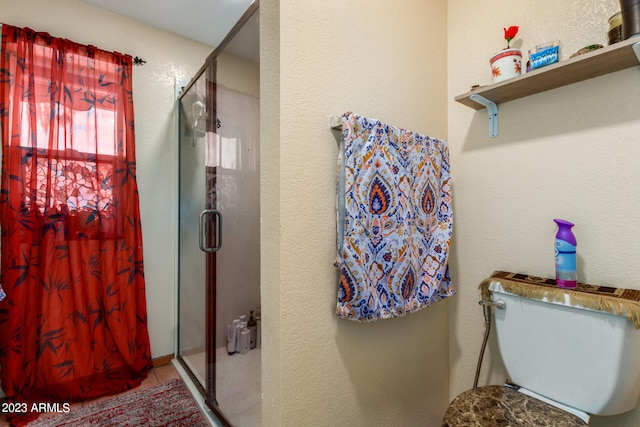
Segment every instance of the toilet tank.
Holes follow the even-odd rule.
[[[591,414],[606,416],[630,411],[636,407],[640,391],[640,331],[635,329],[633,323],[624,317],[571,304],[567,295],[564,302],[554,302],[525,298],[506,291],[497,280],[488,284],[494,301],[502,300],[506,303],[504,309],[494,308],[495,326],[500,352],[511,382],[548,398]]]

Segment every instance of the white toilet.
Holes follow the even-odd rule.
[[[544,283],[538,284],[524,280],[519,285],[529,297],[524,297],[505,289],[505,283],[516,283],[492,277],[488,283],[488,288],[494,307],[495,326],[500,352],[511,383],[518,384],[515,388],[500,386],[484,386],[464,392],[451,402],[443,421],[443,426],[529,425],[527,419],[532,419],[531,425],[588,425],[590,415],[608,416],[624,413],[636,407],[640,393],[640,332],[627,317],[609,312],[588,308],[575,302],[584,294],[562,290]],[[566,422],[559,422],[563,416]],[[553,292],[553,298],[547,296]]]

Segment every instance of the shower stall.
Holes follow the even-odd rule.
[[[259,114],[259,24],[258,2],[255,1],[179,96],[179,170],[178,265],[178,337],[177,359],[204,398],[206,404],[224,425],[261,426],[260,347],[255,341],[249,351],[235,351],[235,345],[228,346],[228,327],[236,319],[254,317],[256,337],[259,343],[260,295]]]

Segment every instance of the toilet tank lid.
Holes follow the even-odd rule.
[[[483,281],[479,286],[483,299],[491,299],[491,292],[505,292],[527,298],[584,309],[606,312],[615,315],[626,317],[633,323],[636,329],[640,329],[640,290],[606,287],[579,283],[576,289],[561,288],[555,285],[555,280],[515,273],[500,271],[495,271],[491,276]]]

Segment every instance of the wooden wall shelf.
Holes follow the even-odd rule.
[[[630,67],[637,66],[640,62],[640,38],[633,38],[572,58],[541,68],[511,79],[488,86],[483,86],[454,98],[457,101],[478,111],[486,106],[471,99],[471,95],[479,95],[483,98],[495,104],[499,104],[570,84],[622,70]]]

